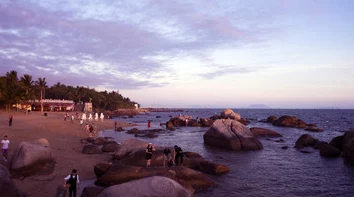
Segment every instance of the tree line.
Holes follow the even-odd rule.
[[[119,108],[134,108],[136,103],[114,91],[109,92],[105,91],[96,91],[95,89],[81,86],[75,86],[77,87],[62,84],[59,82],[50,87],[49,87],[45,78],[39,78],[34,81],[32,76],[28,74],[25,74],[19,78],[16,70],[5,73],[5,76],[0,76],[0,107],[9,111],[14,104],[23,103],[37,99],[41,101],[41,110],[43,113],[43,105],[42,100],[46,98],[49,99],[59,99],[72,100],[76,103],[91,101],[94,109],[114,111]]]

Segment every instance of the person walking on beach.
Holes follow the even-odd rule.
[[[9,126],[12,126],[13,119],[13,115],[10,114],[9,117]]]
[[[167,166],[171,166],[173,165],[173,161],[171,155],[171,150],[169,148],[165,148],[163,152],[163,164],[164,168],[166,166],[166,162],[167,162]]]
[[[147,127],[150,128],[151,124],[149,119],[148,122]]]
[[[5,135],[3,140],[1,141],[2,145],[2,154],[3,158],[5,161],[6,162],[7,162],[8,154],[8,150],[10,142],[8,139],[7,135]]]
[[[149,143],[146,149],[146,158],[147,162],[146,167],[150,167],[152,156],[153,151],[155,151],[155,149],[153,145],[151,144],[153,143]]]
[[[75,169],[73,169],[71,174],[70,174],[66,177],[64,179],[66,188],[67,187],[69,187],[69,197],[76,197],[76,191],[78,187],[79,189],[79,175],[77,174],[77,170]]]
[[[183,151],[179,146],[175,145],[174,148],[174,158],[175,164],[176,166],[181,165],[182,165],[183,161],[183,155],[184,155]]]

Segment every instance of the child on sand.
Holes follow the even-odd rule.
[[[8,139],[9,138],[5,135],[3,140],[1,141],[2,145],[2,154],[5,161],[6,162],[7,162],[8,154],[8,150],[10,142]]]

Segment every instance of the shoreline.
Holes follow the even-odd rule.
[[[53,154],[56,162],[54,170],[54,179],[46,181],[37,181],[31,176],[13,180],[17,187],[28,196],[42,197],[54,196],[58,186],[63,184],[63,179],[70,173],[73,168],[77,169],[81,181],[88,181],[96,178],[93,169],[94,165],[100,162],[110,160],[111,154],[105,153],[98,155],[89,155],[81,153],[84,145],[80,140],[87,138],[89,134],[84,131],[84,124],[80,125],[78,120],[73,121],[69,120],[64,121],[64,116],[65,112],[47,112],[47,116],[41,115],[40,112],[32,112],[29,114],[14,111],[8,112],[0,110],[0,134],[2,139],[4,135],[7,135],[10,141],[8,162],[6,163],[1,159],[1,163],[8,167],[10,163],[13,153],[21,141],[30,142],[42,138],[46,138],[49,142]],[[97,131],[114,130],[114,121],[111,119],[106,119],[102,122],[93,120],[92,123],[97,125]],[[131,124],[117,121],[117,127],[123,127],[131,126]],[[8,126],[8,115],[13,114],[13,121],[12,126]]]

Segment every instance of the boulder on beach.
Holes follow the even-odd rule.
[[[10,165],[10,169],[13,175],[18,176],[25,176],[38,175],[51,174],[54,170],[55,160],[51,149],[45,146],[28,142],[21,142],[15,150]]]
[[[237,113],[236,114],[233,110],[229,109],[225,109],[221,112],[220,117],[222,119],[226,119],[239,120],[241,119],[241,115]]]
[[[82,195],[81,193],[81,197],[96,197],[100,195],[105,188],[100,187],[96,187],[90,186],[89,187],[85,187],[83,190]]]
[[[295,148],[297,149],[301,149],[305,147],[312,146],[314,146],[316,142],[316,141],[311,135],[307,134],[304,134],[299,137],[299,138],[295,143]]]
[[[145,196],[168,197],[191,197],[190,193],[177,182],[171,179],[166,177],[157,176],[149,177],[137,180],[132,181],[118,185],[111,186],[103,190],[98,197],[116,197],[137,196],[135,197],[141,196]]]
[[[256,136],[261,136],[276,137],[282,137],[282,135],[272,130],[258,127],[254,127],[250,128],[250,131]]]
[[[23,196],[18,188],[16,187],[11,178],[11,175],[9,171],[5,166],[1,165],[0,166],[0,192],[1,196],[8,197],[21,197]]]
[[[97,137],[99,138],[94,139],[93,144],[96,145],[100,146],[101,145],[105,144],[107,141],[107,139],[102,137]]]
[[[85,145],[83,148],[82,152],[85,154],[102,154],[102,151],[98,146],[89,144],[90,145]]]
[[[204,143],[208,145],[226,149],[238,151],[243,150],[258,150],[263,148],[263,147],[260,141],[256,139],[252,132],[245,126],[239,122],[231,119],[220,119],[215,121],[210,129],[205,133],[203,137],[204,139]]]
[[[145,150],[148,144],[147,142],[142,141],[138,139],[132,138],[125,140],[122,142],[121,142],[114,155],[115,160],[116,159],[120,159],[124,157],[125,156],[129,155],[131,153],[140,149],[141,151],[141,149]]]
[[[108,170],[112,165],[112,163],[110,162],[105,162],[103,163],[99,163],[94,166],[94,172],[96,176],[96,177],[100,177],[101,176],[108,171]]]
[[[140,167],[125,165],[118,163],[114,163],[105,174],[97,178],[95,184],[103,186],[110,186],[127,182],[152,176],[162,176],[170,178],[178,182],[192,193],[196,190],[201,191],[211,187],[215,187],[216,183],[205,175],[204,174],[183,166],[176,167],[172,168],[150,168]]]
[[[274,121],[273,124],[275,126],[285,127],[302,128],[306,128],[307,126],[307,124],[303,121],[294,116],[281,116],[281,117]]]
[[[111,143],[107,143],[102,146],[101,150],[104,152],[115,152],[119,145],[115,142],[109,142]]]

